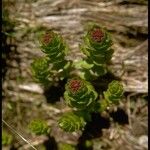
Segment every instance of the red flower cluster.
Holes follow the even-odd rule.
[[[43,43],[47,45],[52,41],[52,37],[51,33],[48,33],[48,32],[43,36],[42,41]]]
[[[94,40],[96,42],[101,42],[103,37],[104,37],[104,33],[99,29],[101,28],[96,28],[92,30],[91,33],[92,40]]]
[[[78,91],[81,87],[82,85],[82,81],[78,80],[71,80],[69,83],[69,87],[72,92],[74,93]]]

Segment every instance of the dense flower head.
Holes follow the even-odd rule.
[[[53,36],[52,32],[46,32],[42,37],[42,43],[46,45],[48,45],[52,40]]]
[[[74,79],[73,79],[68,82],[68,86],[69,90],[73,93],[75,93],[79,91],[83,85],[83,84],[82,80]]]
[[[92,40],[96,42],[101,42],[104,36],[104,34],[100,28],[96,27],[94,28],[90,31],[90,32]]]

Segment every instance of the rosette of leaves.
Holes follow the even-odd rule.
[[[114,50],[110,48],[112,44],[112,41],[109,34],[100,26],[96,24],[91,24],[88,29],[88,30],[83,39],[84,41],[84,42],[81,46],[81,51],[85,54],[87,58],[83,61],[80,62],[83,74],[82,72],[81,76],[82,78],[89,79],[96,78],[103,75],[107,72],[107,68],[106,64],[109,62],[112,57]]]
[[[110,83],[109,83],[107,91],[104,92],[104,98],[110,102],[112,103],[116,103],[120,100],[123,95],[124,89],[123,91],[123,86],[119,81],[115,80],[114,80]]]
[[[82,79],[78,78],[74,78],[69,80],[68,81],[65,87],[66,90],[64,94],[64,98],[66,103],[67,104],[71,107],[76,108],[80,110],[82,110],[86,109],[88,111],[92,110],[93,106],[94,106],[98,95],[93,86],[88,82]]]
[[[75,112],[70,112],[63,114],[63,116],[58,120],[58,124],[60,128],[67,132],[72,132],[80,130],[82,130],[86,124],[86,122],[83,116],[82,115]]]
[[[31,121],[29,125],[28,126],[29,130],[33,133],[37,135],[49,134],[51,129],[50,128],[45,121],[38,119]]]
[[[10,145],[12,143],[13,139],[12,135],[11,135],[4,130],[2,132],[2,145]]]

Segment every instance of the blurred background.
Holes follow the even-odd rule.
[[[147,0],[63,0],[2,0],[2,62],[3,66],[2,71],[2,106],[3,130],[11,137],[8,143],[4,144],[2,150],[29,150],[33,148],[17,135],[17,133],[21,135],[35,147],[39,150],[69,150],[77,149],[82,150],[86,149],[101,150],[148,150],[148,100],[147,96],[148,90],[148,28],[148,11]],[[118,109],[111,116],[114,122],[110,122],[108,119],[98,115],[94,116],[92,123],[88,126],[84,132],[72,133],[65,133],[58,127],[57,122],[59,116],[68,109],[63,102],[63,93],[55,86],[48,91],[44,91],[41,85],[35,82],[32,76],[30,66],[33,59],[44,55],[40,50],[37,37],[41,32],[47,29],[53,29],[61,34],[68,43],[70,50],[68,57],[73,60],[79,59],[83,57],[78,47],[81,42],[86,24],[92,21],[98,23],[106,28],[110,32],[114,42],[113,47],[115,51],[110,66],[114,74],[120,77],[123,82],[125,90],[125,96]],[[30,121],[35,118],[41,118],[47,121],[50,126],[52,126],[52,130],[49,136],[36,136],[30,133],[27,126]],[[68,149],[63,148],[68,146]]]

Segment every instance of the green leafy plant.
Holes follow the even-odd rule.
[[[35,135],[40,135],[45,134],[45,135],[49,134],[51,129],[47,124],[45,121],[38,119],[34,120],[32,120],[29,125],[28,127],[32,133],[37,134]]]
[[[109,101],[111,103],[118,103],[118,102],[121,98],[123,94],[123,85],[118,81],[115,80],[113,81],[110,83],[109,83],[107,91],[104,92],[104,96],[105,100]]]
[[[44,84],[49,82],[53,84],[55,80],[56,79],[62,80],[67,76],[68,76],[69,71],[71,68],[71,61],[67,61],[65,58],[66,55],[68,51],[68,47],[61,36],[56,33],[52,31],[47,31],[46,33],[42,34],[40,38],[39,37],[40,48],[43,50],[41,51],[47,55],[39,59],[35,59],[33,63],[31,64],[33,75],[39,82]]]
[[[101,100],[100,105],[100,112],[102,112],[107,109],[107,107],[111,106],[113,104],[118,104],[120,99],[122,98],[124,90],[123,89],[123,85],[118,81],[114,80],[110,83],[109,83],[107,91],[102,92],[104,93],[104,98],[105,99]]]
[[[85,128],[83,128],[86,124],[86,122],[91,121],[91,113],[94,112],[102,112],[106,110],[108,106],[109,106],[112,104],[117,104],[121,98],[123,94],[123,88],[122,84],[118,81],[114,80],[108,85],[108,87],[107,91],[104,91],[104,99],[102,100],[97,99],[98,95],[93,86],[88,82],[78,78],[69,79],[66,85],[66,90],[64,94],[64,97],[66,104],[72,108],[73,108],[77,109],[71,113],[70,112],[65,114],[65,115],[60,118],[59,123],[60,128],[61,128],[66,131],[71,132],[83,129]]]
[[[111,36],[104,28],[97,24],[90,24],[83,38],[83,42],[80,46],[80,50],[84,53],[86,57],[79,61],[75,61],[67,60],[66,57],[68,53],[69,48],[62,38],[59,34],[52,31],[49,31],[42,35],[39,40],[41,49],[45,56],[41,58],[34,61],[31,66],[34,77],[41,83],[45,85],[49,84],[53,85],[57,81],[66,79],[68,80],[65,86],[64,99],[65,103],[73,110],[68,112],[67,112],[60,117],[58,121],[58,124],[60,128],[67,132],[72,132],[80,130],[83,130],[87,122],[91,121],[91,115],[94,111],[100,113],[106,110],[109,106],[118,104],[123,95],[123,87],[120,81],[114,80],[108,85],[108,89],[102,93],[98,93],[95,89],[93,85],[94,80],[105,75],[108,71],[108,64],[112,57],[114,50],[111,48],[112,44]],[[101,94],[103,98],[99,100],[99,94]]]
[[[80,47],[82,52],[86,55],[86,58],[76,63],[76,66],[80,69],[79,76],[82,78],[86,80],[92,80],[107,73],[107,65],[106,65],[111,59],[114,51],[111,47],[112,43],[112,41],[108,32],[106,32],[106,30],[99,25],[95,24],[91,24],[88,26],[88,30],[87,32],[83,38],[84,42],[83,43]]]
[[[35,76],[38,81],[44,84],[47,84],[45,83],[49,82],[50,71],[49,68],[48,60],[44,58],[40,58],[38,59],[37,59],[34,61],[35,62],[31,64],[32,68],[32,72],[33,76]]]
[[[2,145],[10,145],[12,143],[13,139],[12,135],[9,134],[9,133],[4,130],[2,130]]]
[[[64,131],[71,132],[79,130],[82,130],[86,124],[86,122],[83,117],[83,116],[78,114],[75,112],[70,112],[65,114],[59,119],[58,123],[61,129],[62,128]]]

